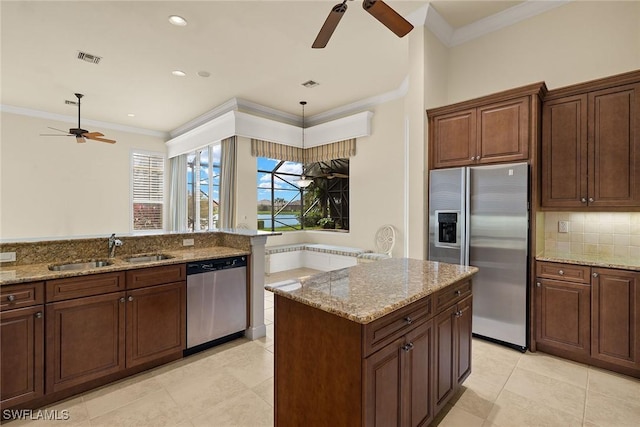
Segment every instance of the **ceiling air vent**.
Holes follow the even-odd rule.
[[[97,64],[101,61],[102,57],[96,56],[85,52],[79,51],[78,52],[77,58],[86,62]]]
[[[65,104],[68,105],[77,105],[77,102],[75,101],[65,100]]]
[[[307,88],[312,88],[319,85],[319,83],[312,80],[305,81],[307,82],[302,83],[303,86]]]

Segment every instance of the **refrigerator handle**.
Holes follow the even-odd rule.
[[[467,167],[463,176],[463,185],[462,216],[464,221],[463,234],[461,256],[461,263],[464,265],[469,265],[470,253],[470,241],[471,235],[470,231],[471,193],[471,168]]]

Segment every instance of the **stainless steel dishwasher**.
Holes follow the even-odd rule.
[[[243,256],[193,262],[187,263],[187,348],[184,354],[191,354],[217,344],[243,335],[247,325],[247,295],[246,276],[247,258]]]

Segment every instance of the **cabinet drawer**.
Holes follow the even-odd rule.
[[[135,289],[150,286],[168,283],[183,281],[186,279],[186,264],[174,264],[176,265],[171,265],[156,267],[145,268],[127,271],[126,275],[127,283],[127,289]]]
[[[581,283],[590,283],[590,267],[569,264],[545,262],[536,262],[536,273],[538,277]]]
[[[0,311],[31,306],[33,305],[42,304],[44,300],[44,282],[34,282],[30,283],[2,286],[0,289]]]
[[[470,280],[465,282],[450,286],[439,291],[436,295],[436,303],[435,313],[438,313],[453,304],[470,295],[472,291],[472,285]]]
[[[57,279],[46,282],[46,301],[51,302],[83,297],[103,294],[125,290],[125,278],[124,273],[119,273],[107,273],[61,279]]]
[[[364,326],[364,334],[363,351],[366,356],[378,350],[427,320],[432,316],[432,310],[431,295],[396,311],[391,314],[376,320]]]

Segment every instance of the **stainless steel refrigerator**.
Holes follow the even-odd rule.
[[[473,278],[473,333],[524,350],[527,345],[527,291],[529,200],[528,164],[524,163],[432,170],[430,174],[429,209],[429,260],[479,267],[479,273]]]

